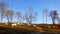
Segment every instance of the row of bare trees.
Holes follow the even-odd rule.
[[[6,7],[7,6],[6,3],[2,2],[1,4],[0,2],[0,10],[1,8],[0,13],[1,20],[2,22],[4,18],[6,21],[7,19],[8,23],[13,21],[13,19],[15,16],[16,15],[17,21],[18,22],[22,22],[20,21],[24,20],[30,24],[34,21],[35,21],[37,14],[38,13],[34,11],[31,6],[30,6],[28,10],[23,17],[21,12],[15,12],[17,13],[15,14],[14,10],[7,10]]]
[[[15,11],[12,9],[12,10],[9,10],[5,8],[7,7],[7,4],[5,3],[4,2],[0,3],[0,17],[1,17],[1,20],[3,22],[3,19],[7,20],[9,24],[9,22],[12,22],[15,19],[17,20],[17,22],[20,22],[21,23],[22,21],[25,22],[25,21],[28,22],[29,24],[32,24],[32,22],[36,22],[37,23],[37,12],[33,10],[33,8],[31,6],[28,8],[28,11],[23,16],[21,12],[17,12],[15,13]],[[43,21],[42,21],[44,23],[46,22],[47,25],[47,22],[48,22],[48,16],[50,15],[48,13],[51,13],[48,11],[48,9],[44,9],[42,14],[44,14],[42,15],[43,16]],[[14,18],[14,17],[16,17]],[[12,5],[13,6],[13,5]],[[17,18],[17,19],[16,18]]]

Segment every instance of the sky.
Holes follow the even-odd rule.
[[[4,1],[5,3],[7,3],[8,6],[7,7],[8,9],[13,9],[14,10],[14,12],[17,12],[20,11],[24,15],[25,12],[28,11],[29,6],[31,6],[33,8],[34,11],[37,11],[38,15],[37,23],[41,24],[40,23],[43,23],[43,16],[42,15],[43,15],[43,11],[44,9],[48,9],[49,12],[54,10],[57,10],[59,14],[60,13],[60,0],[0,0],[0,4],[1,2]],[[48,22],[47,23],[51,24],[52,23],[51,18],[48,16],[48,19],[47,18]],[[13,6],[12,5],[13,5]],[[59,15],[60,16],[60,15]],[[46,21],[46,20],[45,20]],[[46,22],[45,23],[46,23]]]

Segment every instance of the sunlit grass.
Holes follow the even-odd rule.
[[[19,30],[25,30],[32,31],[30,30],[34,31],[38,31],[39,29],[40,28],[34,27],[32,26],[34,25],[21,25],[17,26],[19,25],[15,26],[10,26],[4,25],[0,25],[0,27],[5,28],[9,28]]]
[[[10,26],[2,24],[0,26],[1,28],[5,28],[17,30],[23,30],[34,31],[46,32],[47,31],[58,32],[60,32],[60,29],[58,28],[46,28],[44,25],[43,27],[41,26],[42,27],[36,26],[35,27],[32,25],[25,24],[21,24],[14,26]]]

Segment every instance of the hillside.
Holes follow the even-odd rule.
[[[14,26],[2,25],[1,23],[0,28],[0,33],[13,34],[20,34],[18,33],[23,34],[30,34],[28,33],[32,34],[31,33],[35,34],[39,33],[37,34],[44,33],[42,34],[47,33],[55,33],[53,34],[58,33],[60,32],[60,28],[58,28],[60,25],[56,24],[57,25],[49,24],[50,25],[46,24],[34,24],[30,25],[26,24],[22,24]],[[52,26],[57,26],[55,28]],[[45,26],[50,26],[50,28],[48,27]]]

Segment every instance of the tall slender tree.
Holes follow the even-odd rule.
[[[17,17],[17,22],[20,22],[21,24],[21,16],[22,18],[21,12],[18,12],[16,13]]]
[[[2,15],[2,20],[6,21],[5,20],[6,10],[2,10],[2,14],[1,17]]]
[[[2,2],[1,4],[0,2],[1,12],[1,22],[3,20],[3,16],[5,11],[4,11],[6,6],[8,5],[4,2]]]
[[[47,24],[47,22],[48,12],[48,9],[44,9],[43,12],[43,22],[44,20],[44,16],[47,18],[45,19]]]

